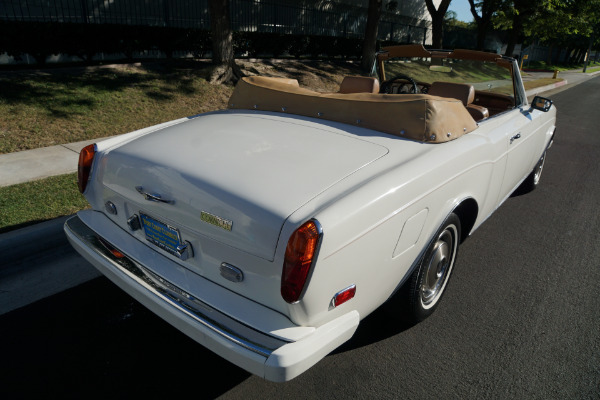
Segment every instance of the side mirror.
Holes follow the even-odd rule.
[[[539,96],[535,96],[533,100],[531,105],[532,109],[536,109],[544,112],[548,112],[552,106],[553,102],[552,100]]]

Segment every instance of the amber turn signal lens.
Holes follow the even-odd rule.
[[[102,245],[116,258],[125,258],[125,255],[122,253],[101,237],[97,237]]]
[[[96,151],[95,143],[87,146],[82,149],[79,156],[78,169],[78,187],[80,192],[84,193],[89,179],[92,165]]]
[[[286,302],[291,303],[298,301],[302,293],[312,265],[318,245],[321,233],[316,221],[311,220],[305,223],[296,230],[291,236],[287,244],[282,274],[281,287],[281,295]]]

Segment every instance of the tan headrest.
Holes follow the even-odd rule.
[[[347,94],[348,93],[379,93],[379,82],[376,78],[372,77],[352,76],[346,76],[341,83],[339,93]]]
[[[469,105],[474,101],[475,93],[474,87],[472,85],[459,83],[443,82],[435,81],[431,86],[428,92],[428,94],[441,97],[452,98],[462,101],[465,106]]]

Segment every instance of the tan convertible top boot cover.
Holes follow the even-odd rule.
[[[229,108],[268,111],[299,115],[344,123],[383,132],[408,139],[431,143],[443,143],[457,138],[476,129],[478,126],[460,100],[446,98],[422,94],[383,94],[361,93],[344,94],[340,93],[321,93],[299,87],[298,82],[292,79],[264,77],[243,77],[238,83],[229,101]]]

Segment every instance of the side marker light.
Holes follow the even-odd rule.
[[[356,285],[352,285],[347,288],[335,294],[332,302],[333,303],[333,307],[337,307],[346,302],[350,300],[355,296],[356,292]]]

